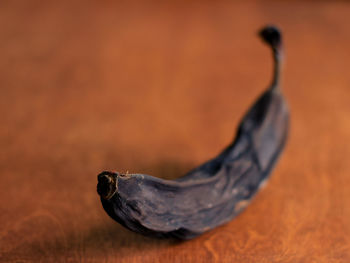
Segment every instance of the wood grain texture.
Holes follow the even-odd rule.
[[[350,117],[350,51],[350,5],[345,2],[251,2],[151,3],[147,4],[104,1],[74,2],[0,1],[0,115],[1,119],[0,140],[0,262],[309,262],[350,262]],[[265,23],[276,23],[284,31],[287,55],[283,85],[292,113],[292,124],[288,145],[268,184],[244,213],[233,221],[189,242],[151,239],[132,233],[112,221],[103,210],[96,192],[97,174],[102,170],[112,170],[149,173],[164,178],[175,178],[218,153],[232,138],[240,117],[251,103],[269,83],[272,63],[269,51],[254,34]]]

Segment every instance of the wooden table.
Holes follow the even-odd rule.
[[[0,262],[7,262],[293,262],[350,262],[350,30],[350,5],[345,2],[250,2],[215,2],[117,3],[110,1],[72,2],[0,1],[0,116],[1,120],[0,139]],[[287,147],[267,186],[241,215],[231,222],[194,240],[182,243],[170,240],[156,240],[132,233],[111,220],[103,210],[96,192],[97,174],[103,170],[142,172],[165,178],[177,178],[191,168],[214,156],[230,142],[242,114],[269,83],[272,63],[269,50],[256,36],[256,31],[267,23],[277,23],[285,34],[286,54],[283,88],[292,112],[291,131]]]

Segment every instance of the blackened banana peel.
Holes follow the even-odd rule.
[[[272,26],[266,26],[259,33],[263,40],[272,48],[274,61],[274,73],[272,84],[257,100],[244,117],[238,129],[235,140],[215,158],[205,163],[177,180],[166,180],[142,174],[123,174],[112,172],[103,172],[98,175],[98,181],[97,190],[101,197],[102,205],[109,216],[130,230],[143,234],[159,237],[175,237],[181,239],[191,239],[231,220],[241,212],[249,203],[252,198],[265,183],[279,156],[284,147],[288,131],[289,117],[287,105],[279,87],[279,80],[282,52],[282,44],[281,35],[278,29]]]

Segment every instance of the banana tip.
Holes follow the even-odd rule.
[[[103,198],[108,200],[113,197],[113,196],[117,191],[117,176],[118,174],[116,173],[105,171],[98,175],[98,179],[97,190],[98,194]]]

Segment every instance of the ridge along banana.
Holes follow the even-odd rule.
[[[230,221],[246,207],[257,192],[264,184],[284,147],[287,137],[289,122],[289,113],[288,108],[279,86],[279,81],[282,58],[282,39],[280,31],[275,26],[267,26],[258,33],[263,41],[269,45],[272,50],[274,62],[274,72],[272,82],[268,89],[259,97],[243,118],[237,131],[235,140],[215,158],[201,165],[184,176],[174,180],[166,180],[142,174],[122,174],[115,172],[103,172],[98,175],[98,181],[97,190],[100,196],[103,207],[109,216],[130,230],[146,235],[158,237],[175,237],[181,239],[190,239]]]

